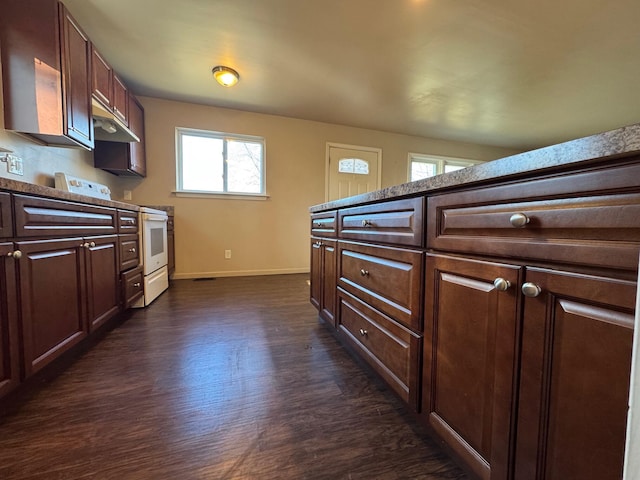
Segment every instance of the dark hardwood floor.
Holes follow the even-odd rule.
[[[204,281],[179,280],[147,309],[133,311],[129,319],[105,335],[104,339],[51,379],[21,391],[0,412],[0,480],[29,479],[437,479],[461,479],[468,478],[411,419],[401,402],[357,364],[322,324],[308,299],[307,274],[260,277],[228,278]]]

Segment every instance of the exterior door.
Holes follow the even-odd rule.
[[[334,144],[328,144],[328,156],[327,201],[335,200],[376,190],[380,188],[380,173],[381,153],[380,149]]]

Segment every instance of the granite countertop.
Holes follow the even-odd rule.
[[[417,195],[444,189],[476,184],[498,179],[504,179],[534,172],[540,172],[553,168],[592,161],[605,158],[626,156],[635,153],[640,153],[640,123],[610,131],[527,152],[456,171],[417,181],[398,185],[359,195],[329,202],[310,207],[311,213],[402,197]]]
[[[55,188],[28,183],[0,177],[0,190],[10,191],[16,193],[22,193],[75,202],[129,210],[132,211],[139,211],[139,206],[113,200],[106,200],[64,191]]]

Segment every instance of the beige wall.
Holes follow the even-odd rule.
[[[443,141],[226,109],[141,97],[145,112],[147,148],[147,178],[143,180],[124,180],[121,186],[132,191],[134,204],[174,205],[176,214],[176,278],[305,272],[309,266],[308,206],[324,202],[325,164],[326,142],[332,142],[382,148],[382,185],[388,186],[406,181],[407,152],[417,152],[489,160],[516,153],[509,150]],[[270,198],[266,201],[176,197],[171,193],[175,188],[175,127],[184,127],[260,136],[266,138],[267,192]],[[232,249],[232,259],[224,259],[225,249]]]
[[[54,174],[58,171],[109,185],[114,199],[123,200],[125,189],[132,192],[132,203],[143,205],[173,205],[176,213],[176,278],[304,272],[309,269],[308,207],[325,201],[325,159],[327,142],[382,148],[382,187],[406,182],[408,151],[483,160],[489,160],[517,153],[511,150],[394,134],[329,124],[142,97],[145,114],[148,176],[144,179],[118,177],[93,167],[92,153],[82,149],[43,146],[18,134],[0,128],[0,148],[12,151],[24,160],[24,177],[7,173],[6,164],[0,163],[0,177],[54,187]],[[172,192],[175,188],[175,130],[177,126],[261,136],[266,138],[267,191],[269,198],[265,201],[175,197]],[[224,259],[224,252],[232,249],[232,259]],[[0,120],[3,128],[3,111]]]

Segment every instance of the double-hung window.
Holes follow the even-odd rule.
[[[408,175],[408,181],[414,181],[433,176],[458,170],[481,163],[483,161],[429,155],[413,153],[409,153],[408,158],[409,162]]]
[[[266,195],[265,180],[265,142],[263,137],[249,136],[182,128],[176,129],[177,158],[177,193],[183,193],[262,196]]]

